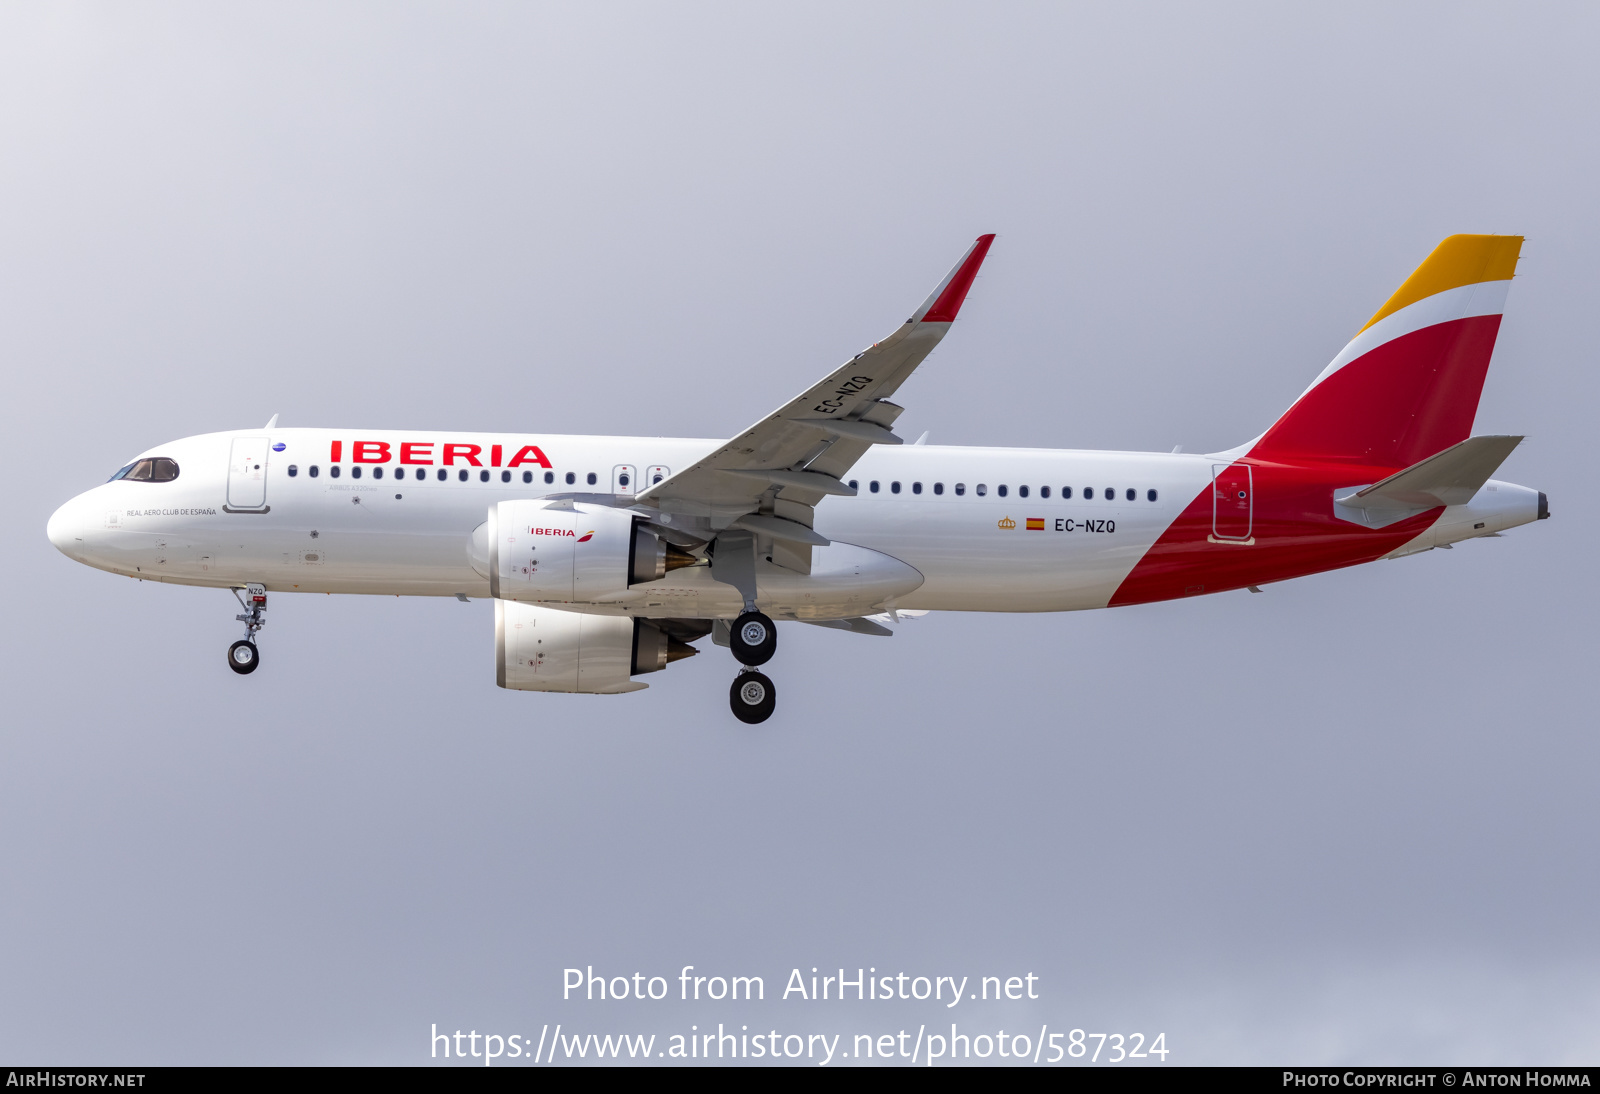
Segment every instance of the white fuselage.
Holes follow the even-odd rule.
[[[473,561],[473,536],[497,502],[562,494],[629,495],[701,458],[724,442],[676,438],[434,434],[312,429],[273,429],[207,434],[164,444],[145,454],[175,460],[181,472],[170,482],[110,481],[67,502],[52,518],[49,537],[68,555],[89,565],[140,579],[223,588],[257,583],[275,591],[488,597],[488,576]],[[1019,612],[1102,608],[1175,517],[1211,486],[1215,459],[1203,455],[928,446],[878,447],[868,452],[850,472],[859,496],[826,498],[816,508],[815,531],[835,542],[866,548],[914,567],[922,581],[887,606],[897,608]],[[603,609],[653,616],[738,614],[738,601],[705,596],[711,574],[702,567],[675,571],[650,595]],[[1461,539],[1534,520],[1535,492],[1496,483],[1499,491],[1450,510],[1436,528],[1461,526]],[[1440,545],[1432,527],[1417,546]],[[784,594],[805,599],[802,579]],[[532,446],[540,458],[511,461]]]

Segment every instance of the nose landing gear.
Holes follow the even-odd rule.
[[[258,667],[260,659],[254,636],[264,627],[264,615],[267,603],[265,586],[260,584],[250,584],[242,589],[236,588],[232,590],[244,611],[235,618],[246,624],[247,634],[245,638],[235,642],[228,648],[228,666],[238,674],[249,674]]]

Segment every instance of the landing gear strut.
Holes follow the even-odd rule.
[[[735,716],[741,721],[748,724],[758,724],[768,719],[774,711],[776,700],[775,688],[771,680],[762,673],[747,667],[736,678],[730,689],[730,705]]]
[[[249,674],[258,667],[260,658],[254,638],[264,625],[264,615],[267,603],[265,586],[260,584],[251,584],[242,589],[236,588],[232,590],[244,611],[235,618],[246,624],[247,637],[233,643],[228,650],[228,666],[236,673]]]

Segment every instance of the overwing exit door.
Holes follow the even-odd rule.
[[[262,510],[266,508],[265,495],[266,473],[270,441],[264,437],[241,437],[234,440],[232,444],[228,477],[227,508],[231,510]]]
[[[641,489],[637,480],[637,471],[635,467],[630,465],[616,465],[613,470],[612,494],[631,495],[638,493]]]
[[[1214,464],[1213,469],[1213,535],[1216,539],[1242,541],[1251,538],[1253,519],[1253,489],[1251,468],[1245,464]]]

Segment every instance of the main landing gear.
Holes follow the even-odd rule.
[[[741,664],[752,667],[759,666],[770,660],[775,654],[777,636],[775,626],[768,617],[757,611],[746,611],[735,620],[730,633],[730,642],[733,654]]]
[[[258,667],[260,658],[258,649],[255,643],[255,637],[265,624],[264,615],[267,603],[265,586],[260,584],[251,584],[242,589],[236,588],[232,590],[244,611],[235,618],[246,624],[247,634],[245,638],[235,642],[228,648],[228,666],[238,674],[249,674]]]
[[[730,705],[735,716],[741,721],[748,724],[757,724],[765,721],[775,710],[776,697],[775,688],[771,680],[764,674],[746,666],[736,678],[730,687]]]
[[[755,668],[770,660],[776,652],[777,633],[773,620],[758,611],[748,610],[737,618],[730,629],[729,644],[734,656],[744,666],[730,688],[730,706],[736,718],[747,724],[758,724],[768,719],[775,710],[776,692],[772,680]]]

